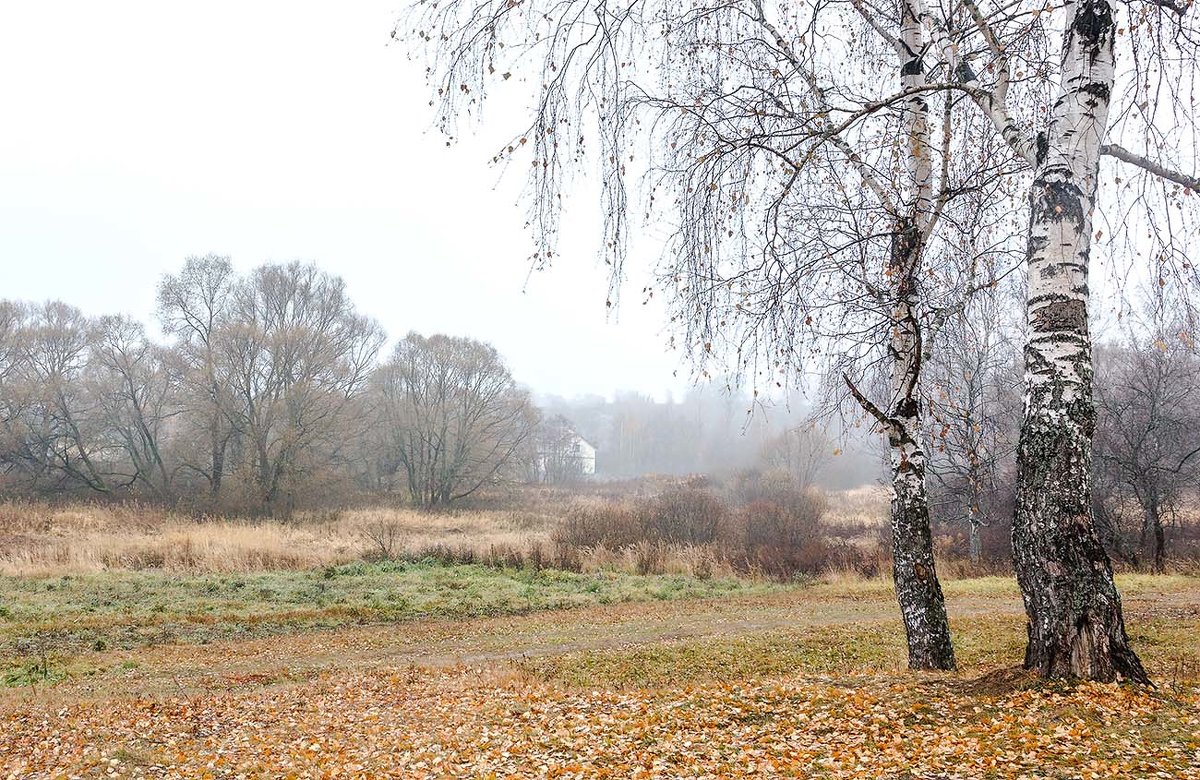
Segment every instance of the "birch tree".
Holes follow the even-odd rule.
[[[1162,278],[1172,269],[1194,282],[1196,273],[1182,251],[1182,237],[1195,224],[1185,195],[1198,188],[1195,177],[1170,168],[1172,163],[1195,160],[1194,100],[1191,96],[1196,76],[1196,37],[1190,4],[1154,2],[1128,4],[1128,20],[1118,21],[1118,9],[1105,0],[1069,0],[1048,15],[1040,4],[994,4],[982,9],[973,1],[964,3],[989,51],[975,61],[972,73],[990,74],[986,87],[973,75],[979,106],[1029,169],[1028,203],[1025,404],[1017,455],[1017,500],[1013,531],[1014,562],[1029,622],[1025,666],[1047,677],[1148,680],[1143,666],[1130,645],[1111,568],[1094,523],[1091,490],[1091,448],[1095,425],[1092,353],[1089,325],[1093,242],[1105,234],[1093,220],[1098,204],[1108,212],[1101,222],[1123,233],[1113,245],[1114,254],[1123,250],[1139,271]],[[1051,91],[1041,96],[1026,91],[1023,116],[1010,114],[1007,99],[1014,73],[1031,74]],[[1108,191],[1100,187],[1103,156],[1122,166],[1111,170]],[[1057,57],[1029,43],[1042,38],[1059,41]],[[1128,60],[1118,67],[1118,38]],[[1142,147],[1131,152],[1121,141]]]
[[[530,224],[536,238],[535,264],[552,262],[560,212],[572,170],[593,162],[600,176],[603,249],[616,286],[622,277],[632,220],[640,215],[673,228],[658,274],[683,347],[702,363],[727,359],[757,385],[782,387],[803,370],[829,371],[887,439],[892,453],[894,572],[912,668],[954,668],[954,659],[929,529],[921,374],[924,330],[932,314],[978,283],[964,233],[1013,228],[1010,216],[992,211],[990,191],[1005,186],[1012,151],[972,127],[991,119],[958,110],[959,102],[980,92],[961,78],[955,35],[966,17],[911,0],[882,4],[853,0],[798,4],[740,0],[682,4],[485,0],[420,3],[394,35],[423,43],[442,127],[454,136],[458,118],[476,114],[492,87],[515,78],[529,82],[535,104],[528,124],[495,158],[502,165],[519,158],[530,173]]]

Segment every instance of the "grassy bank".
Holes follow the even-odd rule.
[[[370,623],[391,623],[426,618],[472,618],[615,603],[747,595],[778,590],[777,586],[732,579],[699,579],[682,575],[640,576],[618,572],[581,574],[549,570],[499,569],[481,566],[444,566],[433,562],[413,563],[350,563],[317,569],[234,574],[173,575],[158,571],[120,571],[46,578],[0,577],[0,680],[9,685],[59,679],[72,671],[72,659],[81,653],[179,642],[199,643]]]

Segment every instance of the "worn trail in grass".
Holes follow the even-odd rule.
[[[54,686],[27,674],[25,686],[0,695],[0,703],[24,697],[165,695],[306,680],[328,671],[388,667],[505,664],[541,678],[578,684],[643,685],[807,671],[900,671],[904,664],[903,634],[889,586],[879,581],[820,584],[792,588],[683,578],[546,574],[417,566],[406,569],[411,590],[430,593],[429,613],[378,610],[296,613],[277,603],[236,603],[214,617],[180,600],[168,622],[121,624],[125,612],[115,611],[89,627],[81,626],[79,606],[37,626],[49,636],[76,636],[75,652],[60,659],[50,676]],[[1185,672],[1200,663],[1200,579],[1134,577],[1122,579],[1134,641],[1165,674]],[[1002,577],[947,582],[946,589],[960,663],[967,669],[1017,662],[1023,649],[1023,615],[1015,585]],[[93,647],[83,643],[96,632],[109,637],[134,629],[141,632],[126,646]],[[518,584],[524,594],[517,602],[505,594]],[[31,632],[30,626],[10,621],[9,630]],[[437,586],[457,583],[434,601]],[[158,613],[143,606],[142,616]],[[172,587],[196,588],[196,582]]]
[[[402,623],[432,618],[461,620],[620,603],[756,595],[782,591],[779,586],[731,579],[702,579],[675,575],[639,576],[616,572],[584,574],[547,570],[494,569],[482,566],[446,566],[434,563],[360,563],[307,571],[181,576],[152,572],[115,572],[51,578],[0,578],[0,683],[19,685],[93,672],[89,659],[98,651],[122,650],[177,643],[192,645],[259,638],[327,630],[349,625]]]

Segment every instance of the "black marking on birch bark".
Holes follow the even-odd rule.
[[[1088,317],[1086,304],[1081,300],[1064,300],[1040,307],[1033,313],[1031,324],[1035,331],[1046,332],[1064,332],[1070,334],[1080,334],[1087,326]]]
[[[1110,89],[1108,85],[1101,83],[1091,82],[1079,87],[1080,91],[1098,98],[1106,102],[1110,99]]]
[[[1072,22],[1072,28],[1082,39],[1084,48],[1088,50],[1089,56],[1092,64],[1100,53],[1101,43],[1111,32],[1113,25],[1113,18],[1110,6],[1103,0],[1081,3]]]
[[[1033,182],[1033,206],[1035,210],[1035,217],[1051,222],[1059,222],[1069,219],[1078,226],[1083,227],[1087,216],[1083,206],[1083,194],[1079,187],[1070,181],[1047,181],[1043,179]]]
[[[1036,167],[1040,168],[1044,162],[1049,150],[1049,144],[1048,137],[1045,131],[1038,131],[1036,138]]]
[[[1026,304],[1032,307],[1042,303],[1072,300],[1072,298],[1062,293],[1047,293],[1029,297]]]
[[[923,63],[923,58],[919,56],[913,56],[902,64],[900,71],[902,77],[922,74],[924,72]]]

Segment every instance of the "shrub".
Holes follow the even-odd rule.
[[[402,526],[397,520],[389,518],[376,520],[368,523],[362,528],[361,533],[372,545],[373,558],[380,560],[390,560],[395,558],[398,550],[402,545],[406,535]]]
[[[553,568],[560,570],[580,573],[583,569],[583,564],[582,559],[577,548],[556,542],[555,547]]]
[[[700,545],[713,543],[717,537],[717,532],[728,516],[728,510],[724,502],[703,488],[685,485],[669,489],[644,505],[641,519],[645,537],[669,543]]]
[[[556,545],[578,548],[604,548],[616,550],[636,544],[645,537],[636,507],[626,502],[605,501],[601,502],[577,504],[569,508],[562,523],[551,538]]]
[[[505,544],[493,544],[483,556],[481,562],[488,567],[499,569],[524,569],[526,561],[524,555],[518,548]]]
[[[733,516],[723,532],[723,541],[727,556],[736,569],[757,572],[776,580],[790,580],[797,574],[818,574],[832,563],[832,549],[821,532],[820,519],[824,511],[824,499],[815,495],[797,494],[787,505],[765,500],[757,500],[743,507]]]

